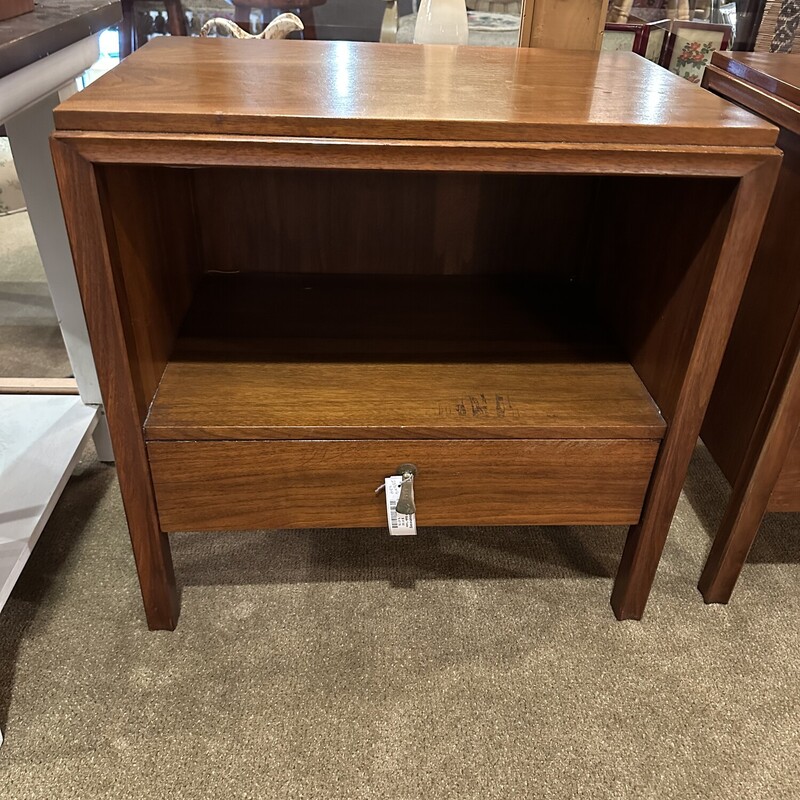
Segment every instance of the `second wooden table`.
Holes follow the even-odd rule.
[[[785,155],[761,239],[703,428],[704,440],[733,487],[732,495],[699,584],[706,602],[728,602],[765,512],[800,512],[800,236],[797,227],[800,216],[800,55],[786,54],[716,53],[703,80],[708,88],[760,114],[781,127],[778,143]]]

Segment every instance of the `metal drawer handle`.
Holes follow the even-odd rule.
[[[410,463],[400,464],[395,473],[402,476],[400,492],[396,507],[397,514],[411,515],[415,514],[416,510],[414,496],[414,479],[417,473],[417,467]]]

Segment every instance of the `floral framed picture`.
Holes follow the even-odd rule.
[[[705,68],[710,61],[712,53],[717,50],[725,50],[729,47],[732,30],[729,25],[690,21],[673,21],[665,42],[660,63],[669,70],[694,83],[700,83]]]

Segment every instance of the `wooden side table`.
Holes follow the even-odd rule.
[[[174,628],[179,613],[168,536],[171,531],[308,527],[387,527],[385,503],[374,489],[406,463],[414,463],[418,525],[630,524],[611,600],[620,620],[642,615],[780,165],[775,127],[631,54],[411,46],[334,42],[192,40],[175,38],[151,43],[58,110],[53,148],[71,241],[102,377],[124,500],[149,627]],[[645,194],[652,214],[670,218],[680,237],[619,236],[617,214]]]
[[[770,210],[703,427],[702,437],[733,487],[732,496],[708,558],[699,586],[706,602],[728,602],[765,512],[800,512],[800,264],[800,55],[736,53],[716,53],[704,79],[706,87],[780,126],[778,144],[785,154]]]

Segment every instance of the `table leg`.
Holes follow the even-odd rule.
[[[102,400],[74,269],[50,153],[49,136],[54,129],[53,110],[60,100],[59,92],[54,92],[5,121],[15,164],[28,209],[29,215],[73,373],[82,399],[87,404],[101,406]],[[104,416],[94,436],[100,460],[114,461]],[[74,91],[71,86],[66,93]]]
[[[313,5],[299,10],[299,16],[304,25],[304,29],[302,33],[303,39],[316,40],[317,36],[314,10]]]
[[[123,59],[129,55],[136,49],[136,28],[134,4],[134,0],[122,0],[122,19],[119,24],[119,51],[120,59]]]
[[[181,0],[165,0],[165,5],[167,13],[167,24],[170,35],[177,36],[188,36],[188,30],[185,13],[183,9]]]
[[[643,614],[700,429],[705,409],[709,400],[759,237],[780,165],[780,159],[776,157],[763,163],[740,180],[700,324],[695,337],[689,362],[681,381],[680,392],[651,479],[640,522],[630,528],[616,578],[611,601],[617,619],[640,619]]]
[[[246,32],[251,33],[251,24],[250,17],[252,9],[249,5],[238,2],[234,2],[234,22]]]
[[[146,408],[140,407],[132,379],[131,354],[126,345],[124,329],[129,322],[123,316],[111,263],[101,197],[103,188],[98,186],[94,166],[71,147],[55,138],[52,148],[58,182],[64,199],[66,223],[70,233],[76,272],[81,280],[82,298],[107,401],[110,430],[115,449],[118,478],[129,529],[148,625],[152,629],[173,629],[178,622],[179,602],[168,537],[161,531],[142,428]]]
[[[750,442],[724,517],[714,541],[698,585],[706,603],[725,603],[729,601],[739,575],[757,534],[759,526],[768,507],[770,497],[800,424],[800,309],[794,319],[788,342],[780,361],[761,415]]]

